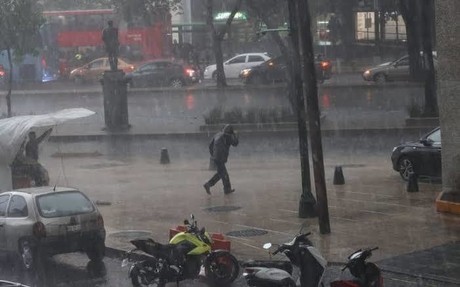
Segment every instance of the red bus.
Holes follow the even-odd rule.
[[[59,58],[65,58],[70,61],[75,54],[79,53],[84,56],[86,61],[106,55],[101,37],[102,30],[107,24],[107,20],[114,20],[114,26],[119,28],[120,56],[133,61],[139,61],[148,59],[163,58],[169,57],[171,54],[172,43],[171,38],[171,17],[169,12],[160,15],[156,15],[152,25],[147,26],[140,20],[135,19],[129,23],[123,21],[119,15],[112,9],[97,9],[93,10],[46,11],[43,13],[46,21],[42,29],[42,36],[45,46],[55,50],[59,53]]]

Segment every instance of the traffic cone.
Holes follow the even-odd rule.
[[[161,151],[160,163],[163,164],[169,164],[170,162],[169,154],[167,149],[166,148],[162,148]]]
[[[407,187],[406,191],[409,192],[417,192],[419,191],[418,184],[418,179],[417,175],[413,172],[412,172],[410,173],[409,174],[407,185]]]
[[[344,177],[343,173],[342,168],[341,166],[336,166],[335,168],[333,182],[334,185],[344,185],[345,183]]]

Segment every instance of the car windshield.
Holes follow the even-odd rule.
[[[42,217],[49,218],[69,216],[74,215],[81,214],[90,213],[94,211],[94,207],[88,198],[81,193],[77,191],[70,191],[68,192],[63,192],[53,193],[37,196],[36,200],[39,212]]]

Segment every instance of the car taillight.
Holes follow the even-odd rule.
[[[0,77],[3,77],[5,75],[5,71],[1,70],[0,71]]]
[[[321,65],[321,68],[326,69],[330,66],[330,63],[326,61],[322,61],[320,65]]]
[[[41,222],[36,222],[33,226],[33,234],[34,236],[39,238],[46,237],[46,229],[43,223]]]
[[[196,72],[192,69],[188,68],[185,69],[185,74],[190,77],[193,77],[195,73]]]
[[[99,215],[97,219],[97,223],[96,221],[97,227],[102,228],[104,227],[104,221],[102,215]]]

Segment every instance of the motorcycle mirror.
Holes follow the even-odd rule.
[[[267,250],[271,248],[272,246],[272,244],[270,243],[265,243],[263,246],[263,248]]]
[[[189,225],[189,221],[187,219],[185,220],[184,221],[184,225]]]

